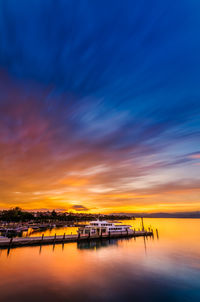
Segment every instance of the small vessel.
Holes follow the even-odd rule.
[[[83,235],[91,235],[116,234],[120,234],[118,233],[125,234],[132,234],[133,232],[132,228],[131,230],[131,225],[121,225],[105,221],[95,220],[97,221],[91,221],[88,225],[81,227],[79,227],[78,232],[78,234]]]

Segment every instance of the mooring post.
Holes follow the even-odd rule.
[[[144,226],[143,217],[141,217],[142,225],[142,231],[144,231]]]
[[[54,239],[54,244],[56,240],[56,234],[55,232]]]
[[[43,242],[44,235],[43,233],[42,236],[42,240]]]
[[[10,250],[10,245],[7,250],[7,258],[9,256],[10,252],[11,248]]]
[[[156,229],[157,240],[158,239],[159,239],[158,229]]]
[[[9,249],[11,247],[13,239],[13,237],[11,237],[9,245]]]
[[[65,232],[63,236],[63,242],[65,239]]]

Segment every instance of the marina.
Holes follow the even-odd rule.
[[[17,237],[13,238],[13,237],[9,238],[5,237],[0,238],[0,248],[8,248],[30,246],[36,246],[53,244],[62,244],[70,242],[77,242],[86,240],[88,241],[114,238],[137,237],[141,237],[141,236],[145,237],[149,236],[153,237],[154,234],[152,229],[145,230],[143,226],[142,229],[131,229],[131,225],[122,225],[109,222],[105,221],[96,221],[90,222],[90,224],[83,226],[79,227],[76,234],[68,234],[64,233],[63,235],[57,235],[55,232],[54,236],[44,236],[44,233],[40,236],[30,237]]]

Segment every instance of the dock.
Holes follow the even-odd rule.
[[[26,237],[4,238],[0,238],[0,249],[7,248],[21,247],[30,246],[53,245],[58,244],[63,244],[71,242],[77,242],[87,240],[91,241],[92,240],[111,239],[115,238],[140,237],[146,237],[148,236],[153,237],[153,230],[148,231],[144,230],[139,230],[141,231],[135,231],[130,233],[128,232],[119,232],[105,233],[98,235],[89,235],[91,234],[85,235],[76,234],[74,235],[70,235],[62,234],[64,235],[45,236],[43,235],[39,237]]]

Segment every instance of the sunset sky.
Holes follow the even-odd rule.
[[[25,209],[57,209],[83,211],[94,213],[189,211],[200,210],[200,21],[199,16],[200,2],[193,0],[98,1],[0,0],[0,209],[19,206]]]

